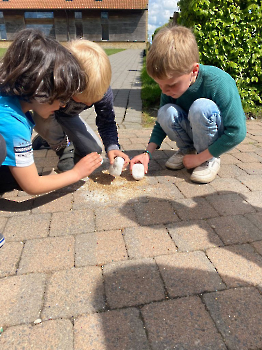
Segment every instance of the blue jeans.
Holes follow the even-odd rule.
[[[157,121],[170,139],[171,140],[176,142],[178,148],[182,150],[191,149],[195,149],[199,153],[205,150],[219,138],[223,133],[224,129],[223,124],[218,106],[211,100],[203,98],[201,98],[194,101],[187,114],[180,106],[173,104],[166,104],[159,109],[158,114]]]
[[[58,119],[53,115],[49,116],[46,120],[38,115],[35,111],[33,117],[35,124],[34,129],[45,139],[53,150],[57,150],[62,146],[66,146],[66,135],[68,136],[70,141],[74,144],[76,152],[79,156],[83,157],[92,152],[102,153],[102,144],[100,140],[93,130],[88,124],[84,122],[80,116],[60,117]]]

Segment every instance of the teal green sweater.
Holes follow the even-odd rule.
[[[234,79],[228,74],[222,70],[216,67],[203,65],[200,65],[200,69],[195,83],[189,87],[183,95],[177,99],[174,99],[162,93],[161,97],[160,106],[171,103],[179,106],[186,112],[188,112],[190,107],[195,100],[201,98],[206,98],[215,102],[220,110],[222,121],[223,119],[224,132],[208,149],[212,156],[217,157],[231,149],[244,140],[246,133],[246,118],[242,106],[239,94]],[[166,136],[166,134],[158,122],[156,122],[151,135],[149,142],[155,142],[159,147]]]

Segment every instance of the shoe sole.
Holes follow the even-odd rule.
[[[218,169],[215,173],[213,173],[209,174],[209,175],[202,178],[198,175],[195,175],[193,172],[190,178],[191,180],[192,181],[196,183],[200,183],[204,184],[212,182],[215,178],[220,169],[220,165]]]

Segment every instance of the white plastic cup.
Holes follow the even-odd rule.
[[[121,175],[124,163],[124,159],[121,157],[116,157],[113,164],[110,164],[109,169],[109,174],[113,176],[119,176]]]
[[[141,180],[144,176],[145,175],[144,166],[142,163],[137,163],[133,165],[132,170],[132,175],[135,180]]]

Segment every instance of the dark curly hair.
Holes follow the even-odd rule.
[[[87,85],[87,77],[85,73],[81,68],[78,62],[75,58],[68,50],[55,40],[45,36],[40,30],[34,29],[24,29],[17,33],[12,43],[8,49],[0,64],[0,93],[4,96],[16,96],[30,103],[34,99],[40,103],[44,103],[49,102],[50,104],[57,100],[64,102],[68,101],[72,95],[83,92]]]

